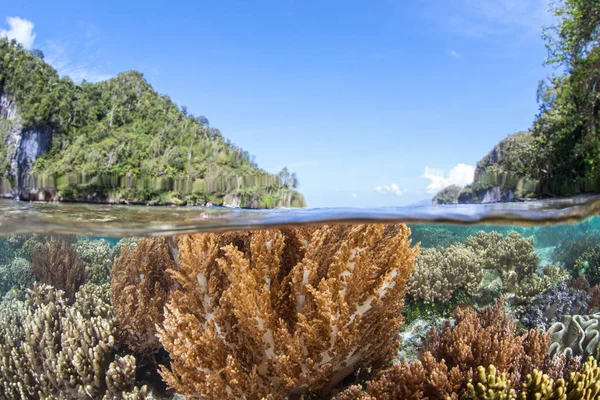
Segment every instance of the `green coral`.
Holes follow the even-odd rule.
[[[600,244],[599,244],[588,249],[582,254],[579,257],[576,261],[572,272],[574,276],[584,276],[592,286],[600,284]]]
[[[34,282],[34,276],[32,271],[31,264],[28,260],[20,257],[16,257],[9,264],[0,265],[0,293],[4,294],[12,290],[22,291]]]
[[[463,289],[460,289],[455,292],[450,300],[441,302],[428,302],[410,299],[406,301],[404,309],[404,315],[405,327],[417,319],[422,319],[433,322],[443,319],[449,318],[454,310],[457,306],[466,304],[476,306],[476,303],[472,296]]]

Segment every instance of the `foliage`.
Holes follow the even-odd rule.
[[[259,203],[265,197],[264,205],[292,205],[287,197],[294,197],[294,205],[305,205],[302,196],[294,190],[298,183],[297,177],[285,169],[278,175],[270,174],[258,168],[250,154],[223,137],[218,129],[211,128],[205,120],[183,112],[167,96],[157,94],[139,72],[131,71],[123,73],[112,79],[94,84],[86,82],[75,84],[67,77],[61,79],[53,68],[14,42],[0,38],[0,94],[6,94],[17,103],[22,128],[47,127],[53,132],[51,147],[47,153],[37,158],[33,166],[34,176],[51,177],[63,198],[102,200],[114,195],[123,200],[160,203],[206,201],[211,195],[219,205],[226,194],[237,195],[239,191],[254,190]],[[61,181],[55,179],[73,176],[86,176],[82,182]],[[0,174],[9,177],[8,164],[4,158],[0,163],[4,168]],[[114,181],[118,179],[137,179],[137,186]],[[0,140],[0,148],[5,156],[4,140]]]
[[[451,185],[446,187],[436,194],[432,200],[433,204],[454,204],[458,202],[458,197],[462,189],[459,185]]]
[[[600,3],[596,0],[558,0],[552,8],[557,24],[545,28],[543,34],[548,53],[547,65],[560,66],[560,72],[540,83],[538,90],[539,113],[529,131],[517,133],[503,140],[477,164],[474,183],[463,190],[459,196],[459,202],[481,201],[486,190],[492,187],[499,187],[502,191],[513,190],[515,197],[566,196],[584,192],[600,192]]]

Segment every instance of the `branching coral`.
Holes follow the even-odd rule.
[[[600,369],[597,364],[596,360],[591,357],[583,364],[582,370],[569,373],[568,378],[555,380],[544,374],[539,370],[535,370],[527,376],[523,384],[522,391],[519,398],[525,400],[529,399],[544,400],[568,400],[575,399],[590,400],[600,398]]]
[[[470,380],[467,386],[467,391],[466,398],[473,400],[502,400],[515,399],[517,398],[515,390],[512,387],[511,381],[507,378],[506,373],[498,373],[496,369],[492,364],[487,369],[482,366],[478,367],[474,378]]]
[[[456,323],[445,322],[440,329],[432,329],[429,333],[423,350],[431,352],[436,359],[445,361],[450,367],[457,366],[463,371],[468,371],[478,366],[484,366],[494,365],[498,371],[508,373],[513,382],[517,382],[534,368],[541,368],[547,361],[548,357],[546,353],[549,342],[549,337],[539,331],[531,330],[522,335],[516,335],[516,325],[514,319],[504,311],[503,300],[501,297],[495,306],[486,308],[477,313],[470,307],[456,308],[454,315]]]
[[[502,275],[503,283],[506,290],[513,291],[516,289],[517,285],[522,279],[535,273],[539,260],[534,248],[533,237],[527,238],[516,232],[511,232],[505,236],[496,232],[487,233],[480,231],[476,235],[468,237],[465,241],[465,245],[473,250],[480,256],[485,267],[491,267],[497,269]]]
[[[322,227],[315,229],[259,230],[249,235],[250,242],[242,240],[241,249],[232,245],[222,247],[217,234],[201,234],[179,238],[178,269],[172,273],[180,288],[173,291],[165,309],[164,328],[159,329],[159,338],[172,359],[171,369],[163,368],[161,373],[169,385],[186,396],[213,399],[245,399],[277,398],[307,390],[326,391],[358,368],[383,366],[394,354],[398,344],[397,330],[401,326],[404,289],[418,249],[409,247],[409,230],[406,226],[360,225]]]
[[[50,285],[63,291],[69,301],[74,301],[77,289],[84,283],[85,275],[85,265],[71,245],[65,241],[59,241],[54,238],[38,247],[33,249],[31,254],[32,260],[32,269],[35,276],[40,282]]]
[[[575,263],[573,273],[574,276],[584,276],[592,286],[600,284],[600,244],[599,244],[589,248],[578,257]]]
[[[450,369],[443,360],[438,362],[428,352],[421,361],[416,361],[411,363],[403,362],[395,365],[367,383],[366,392],[360,392],[358,385],[336,397],[336,400],[366,399],[389,400],[405,399],[410,400],[446,399],[459,400],[458,396],[464,377],[457,367]]]
[[[526,277],[518,283],[516,294],[519,301],[524,302],[531,298],[535,297],[537,295],[545,292],[556,286],[561,282],[569,281],[570,277],[570,273],[561,267],[551,265],[547,265],[543,270],[543,274],[539,275],[536,273]]]
[[[469,294],[473,293],[483,276],[482,265],[479,256],[470,249],[462,245],[453,245],[442,251],[435,249],[425,249],[416,258],[414,268],[407,285],[407,292],[412,298],[429,302],[450,300],[457,289],[464,288]]]
[[[23,290],[33,283],[34,277],[31,266],[31,263],[24,258],[16,257],[9,264],[0,266],[0,294],[3,294],[13,289]]]
[[[113,253],[113,249],[107,241],[103,239],[97,240],[93,240],[89,238],[80,238],[73,246],[78,255],[85,263],[85,281],[100,284],[107,282],[109,278],[110,267],[114,258]]]
[[[156,324],[161,325],[163,320],[163,309],[172,286],[172,280],[166,270],[175,268],[175,263],[173,259],[166,239],[144,238],[137,245],[134,250],[124,247],[120,256],[113,262],[110,294],[111,302],[114,308],[119,342],[125,345],[138,354],[144,356],[150,356],[160,348],[160,344],[156,335]]]
[[[85,286],[78,292],[75,304],[67,305],[61,292],[49,286],[34,286],[25,301],[13,300],[0,303],[0,392],[3,399],[34,399],[45,398],[68,399],[141,399],[146,397],[146,388],[135,388],[135,359],[131,356],[113,357],[113,323],[111,306],[100,296],[95,296],[99,289]]]
[[[533,330],[520,335],[515,332],[515,322],[504,310],[503,299],[499,299],[495,306],[487,308],[477,313],[470,307],[457,308],[455,312],[456,321],[454,325],[449,322],[445,323],[441,329],[433,329],[426,344],[420,361],[398,363],[391,368],[381,372],[365,385],[364,389],[356,384],[340,394],[336,399],[349,400],[383,399],[387,400],[408,399],[430,400],[445,399],[516,399],[524,382],[533,387],[530,391],[521,393],[523,399],[537,398],[533,392],[536,388],[534,383],[537,376],[535,370],[551,371],[552,376],[562,378],[573,366],[563,356],[552,361],[546,351],[550,339],[547,334]]]

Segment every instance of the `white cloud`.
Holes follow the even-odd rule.
[[[31,49],[33,45],[36,35],[33,31],[34,25],[31,21],[18,17],[9,17],[5,20],[9,26],[8,30],[4,29],[0,30],[0,37],[5,37],[10,40],[14,39],[22,45],[25,49]]]
[[[455,57],[461,57],[461,54],[454,50],[450,50],[447,52],[450,56]]]
[[[447,177],[443,170],[425,167],[425,171],[422,177],[430,180],[430,183],[426,189],[428,193],[435,193],[448,186],[454,184],[463,187],[473,182],[475,167],[461,163],[453,167],[447,175]]]
[[[509,33],[539,35],[542,26],[552,23],[552,16],[549,10],[549,4],[551,0],[453,0],[448,2],[443,6],[436,2],[431,2],[434,13],[434,17],[444,24],[449,26],[454,31],[463,35],[473,37],[480,37],[502,35]]]
[[[48,41],[44,49],[45,55],[45,61],[57,69],[61,76],[69,76],[73,81],[78,83],[84,80],[88,82],[96,82],[109,79],[114,76],[103,71],[96,66],[90,64],[85,60],[91,58],[81,56],[87,54],[85,49],[86,43],[68,42],[60,43],[52,41]],[[79,59],[79,62],[74,62],[73,58]]]
[[[391,183],[393,184],[387,185],[376,186],[375,189],[379,194],[385,195],[392,194],[397,196],[401,196],[407,191],[405,190],[400,189],[398,185],[394,183]]]
[[[351,194],[352,198],[358,198],[358,197],[357,193],[353,193]]]

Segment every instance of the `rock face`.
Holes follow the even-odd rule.
[[[27,179],[36,158],[49,150],[51,144],[52,132],[50,128],[46,127],[37,127],[23,128],[19,114],[15,103],[6,95],[2,94],[0,97],[0,123],[2,123],[3,143],[7,150],[6,156],[9,167],[8,176],[5,176],[11,183],[10,187],[2,187],[1,195],[5,197],[17,198],[27,198],[37,195],[35,188],[30,187]]]

